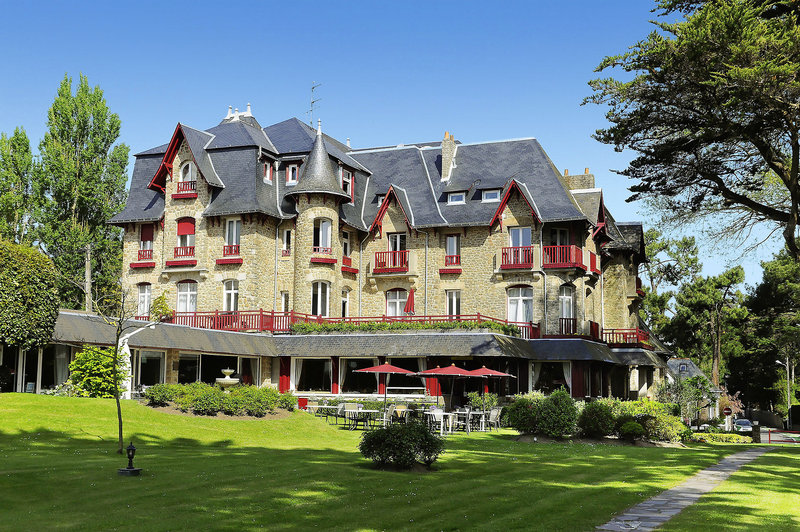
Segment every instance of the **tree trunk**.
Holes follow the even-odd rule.
[[[114,356],[112,360],[112,371],[114,386],[114,393],[116,405],[118,421],[118,439],[119,437],[117,453],[119,454],[123,454],[124,443],[123,436],[123,422],[121,410],[120,395],[118,380],[119,339],[119,335],[118,333],[117,343],[114,348]]]
[[[712,340],[713,344],[712,367],[712,374],[711,379],[714,386],[718,388],[719,386],[719,370],[721,355],[721,343],[722,329],[721,320],[719,317],[715,320]]]
[[[92,283],[91,252],[91,244],[87,244],[86,248],[84,289],[85,295],[85,309],[88,313],[92,311]],[[116,360],[115,365],[116,367]]]

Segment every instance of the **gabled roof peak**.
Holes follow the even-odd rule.
[[[302,166],[298,182],[292,189],[286,192],[286,196],[305,193],[320,193],[327,194],[344,199],[350,200],[350,196],[344,192],[340,185],[326,147],[324,138],[322,134],[320,120],[312,149]]]

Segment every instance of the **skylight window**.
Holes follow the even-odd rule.
[[[496,202],[500,201],[500,197],[501,191],[500,189],[488,189],[482,191],[482,202]]]
[[[453,192],[448,194],[448,198],[447,202],[449,205],[460,204],[465,204],[466,192]]]

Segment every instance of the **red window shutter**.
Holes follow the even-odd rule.
[[[145,224],[141,226],[140,241],[145,242],[153,241],[153,237],[154,231],[152,224]]]
[[[180,237],[180,235],[190,235],[195,234],[195,220],[190,218],[186,218],[184,219],[178,220],[178,228],[177,233]]]

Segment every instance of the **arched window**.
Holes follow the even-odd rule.
[[[137,316],[142,317],[149,317],[151,302],[151,287],[150,283],[140,283],[138,286],[138,295]]]
[[[405,289],[398,288],[386,291],[386,316],[402,316],[406,314],[404,310],[408,299],[408,293]]]
[[[321,280],[316,282],[312,283],[312,291],[311,314],[316,316],[327,317],[329,316],[329,306],[330,284]]]
[[[196,179],[195,173],[193,168],[193,164],[190,162],[185,162],[181,167],[179,177],[180,182],[184,182],[195,181]]]
[[[331,243],[331,223],[330,219],[321,218],[314,220],[313,245],[312,252],[332,254]]]
[[[238,310],[238,305],[239,289],[237,280],[225,280],[223,288],[224,288],[223,293],[224,298],[223,303],[223,310],[227,312],[233,312]]]
[[[533,318],[533,288],[529,286],[521,285],[511,287],[507,290],[508,310],[508,321],[515,322],[531,322]]]
[[[187,280],[177,283],[177,313],[192,313],[197,311],[197,285],[196,281],[190,280]]]

